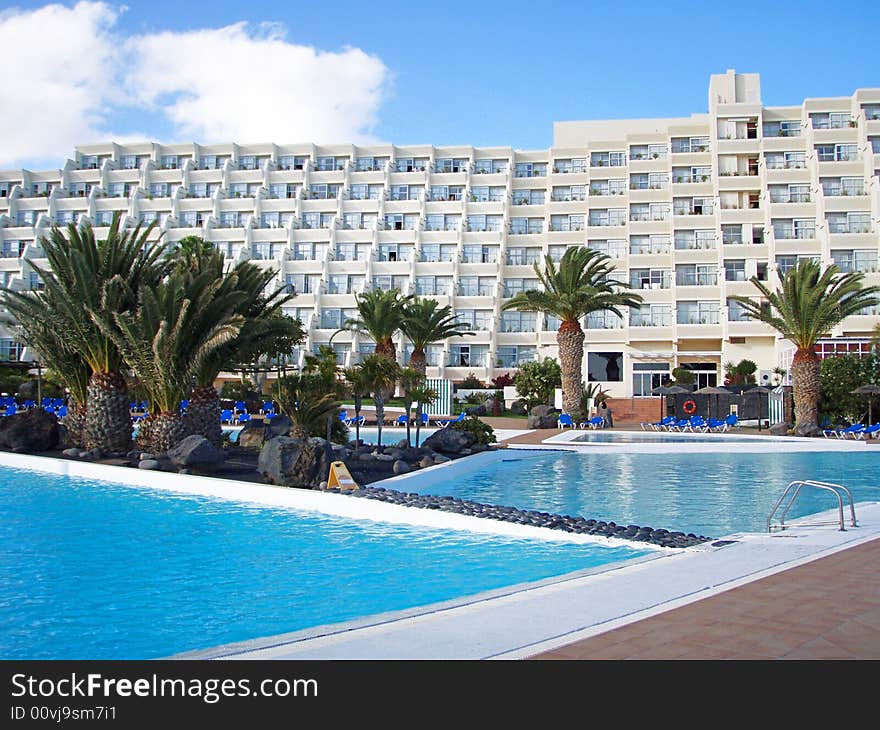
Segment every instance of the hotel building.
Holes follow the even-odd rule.
[[[330,341],[341,364],[350,364],[374,345],[353,333],[333,334],[354,311],[355,295],[370,288],[395,289],[447,302],[476,336],[440,342],[429,351],[429,376],[459,380],[471,373],[486,381],[531,359],[555,355],[557,320],[540,314],[501,311],[506,299],[537,284],[533,264],[560,257],[569,246],[588,246],[614,258],[618,277],[639,291],[645,303],[619,317],[601,312],[586,319],[585,375],[616,397],[645,396],[678,365],[694,370],[700,386],[723,382],[723,364],[747,358],[757,362],[763,383],[773,382],[771,369],[789,364],[793,348],[764,324],[748,320],[730,296],[758,294],[749,280],[754,275],[776,287],[779,275],[805,257],[865,274],[866,282],[880,284],[880,88],[859,90],[847,97],[807,99],[797,106],[763,107],[758,74],[728,73],[710,76],[707,112],[679,118],[556,122],[552,148],[525,152],[508,147],[274,144],[99,144],[79,147],[59,171],[0,171],[0,272],[2,286],[23,289],[41,286],[32,264],[46,265],[39,241],[53,226],[89,220],[101,236],[117,212],[127,226],[155,220],[168,243],[195,234],[213,243],[233,261],[249,260],[278,269],[278,283],[296,294],[286,311],[302,320],[309,336],[294,360]],[[822,354],[865,350],[880,313],[876,308],[848,318],[820,346]],[[0,331],[0,358],[20,358],[23,348],[10,330]],[[397,345],[403,359],[410,349],[402,338]]]

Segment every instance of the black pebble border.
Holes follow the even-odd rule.
[[[367,486],[357,490],[341,492],[350,496],[376,500],[411,507],[437,510],[520,524],[559,530],[572,533],[604,536],[674,548],[686,548],[706,542],[712,538],[635,525],[624,526],[609,522],[511,507],[490,505],[459,498],[408,493],[384,488]]]

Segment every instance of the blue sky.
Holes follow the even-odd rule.
[[[251,35],[260,36],[259,23],[280,23],[285,42],[337,53],[348,47],[360,49],[384,65],[376,96],[353,107],[370,118],[361,128],[368,138],[399,143],[506,145],[527,149],[550,146],[554,120],[627,117],[679,116],[706,110],[708,75],[730,69],[761,73],[763,102],[767,105],[799,104],[804,97],[849,95],[857,87],[880,86],[880,57],[875,50],[880,3],[856,1],[833,5],[819,2],[711,4],[636,2],[604,3],[517,2],[371,3],[342,0],[333,3],[223,2],[129,2],[112,24],[115,37],[148,36],[165,32],[186,33],[248,21]],[[160,103],[181,93],[181,89],[163,89],[147,101],[133,105],[105,100],[102,121],[91,128],[123,133],[143,133],[166,140],[182,133],[180,121],[170,119]],[[11,6],[27,12],[47,3],[25,2]],[[243,53],[235,62],[248,69],[253,54]],[[345,78],[333,92],[345,94]],[[347,133],[347,129],[327,128],[327,133]]]

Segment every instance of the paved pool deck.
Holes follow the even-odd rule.
[[[530,657],[543,660],[696,659],[880,659],[880,538],[836,553],[653,617]]]

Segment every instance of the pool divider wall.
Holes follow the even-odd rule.
[[[646,543],[634,543],[628,540],[573,533],[434,510],[413,508],[374,500],[354,499],[347,495],[321,491],[286,487],[210,477],[148,470],[0,451],[0,466],[38,471],[52,474],[110,482],[124,486],[142,487],[190,495],[210,497],[245,503],[315,512],[331,516],[444,530],[448,529],[526,539],[617,547],[628,547],[634,550],[673,550]],[[475,467],[460,465],[458,460],[427,468],[413,476],[425,476],[431,469],[441,473],[441,481],[485,465],[492,452],[477,455]],[[404,488],[405,484],[399,483],[393,488]]]

